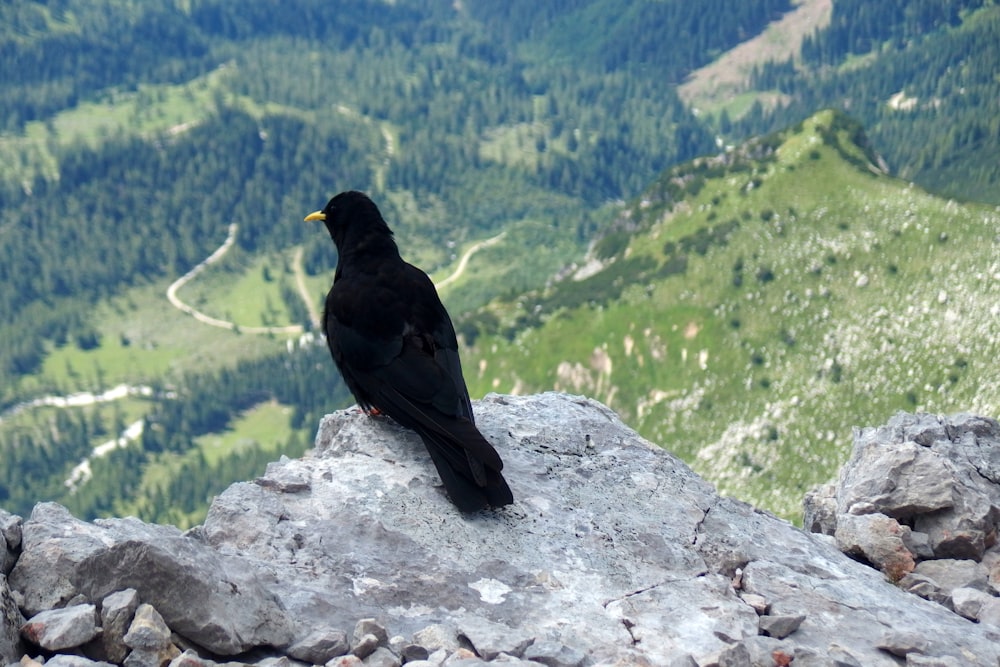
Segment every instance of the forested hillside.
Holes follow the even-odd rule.
[[[472,272],[446,295],[459,311],[503,292],[537,286],[588,243],[608,202],[634,195],[657,172],[676,162],[711,150],[712,137],[647,62],[686,68],[652,39],[613,59],[551,57],[567,45],[557,24],[578,24],[589,37],[602,33],[595,20],[609,9],[570,1],[549,7],[553,43],[545,48],[530,34],[535,16],[514,5],[503,18],[490,3],[471,3],[463,13],[430,1],[384,3],[307,0],[279,3],[208,0],[146,2],[56,0],[4,3],[0,24],[2,118],[0,144],[0,304],[8,315],[0,327],[0,405],[6,408],[0,430],[4,504],[24,513],[36,499],[59,499],[84,516],[122,510],[184,522],[214,489],[251,474],[235,465],[193,475],[191,461],[206,453],[199,435],[237,426],[242,411],[272,400],[293,410],[277,438],[308,442],[317,414],[347,401],[322,348],[286,346],[281,337],[240,334],[240,324],[311,324],[292,281],[296,248],[316,303],[336,261],[324,232],[301,224],[301,217],[343,188],[371,191],[394,224],[407,256],[429,269],[445,268],[463,245],[505,231],[504,239],[479,255],[491,269]],[[710,40],[696,46],[680,2],[655,17],[638,12],[621,19],[620,31],[654,28],[656,34],[691,44],[703,62],[761,26],[785,3],[760,0],[744,15],[700,19]],[[231,222],[238,225],[235,248],[218,269],[182,292],[199,307],[238,325],[230,332],[209,330],[165,304],[165,287],[219,247]],[[152,396],[71,409],[11,407],[38,395],[102,390],[120,384],[153,386]],[[138,443],[87,459],[87,452],[136,422],[144,424]],[[299,354],[311,358],[308,401],[280,370]],[[85,457],[94,476],[82,484],[66,484]],[[175,494],[177,478],[186,486],[183,499]],[[261,459],[277,455],[270,443]],[[540,250],[525,258],[525,245]]]
[[[759,68],[750,85],[758,91],[778,92],[781,103],[773,110],[757,105],[732,128],[732,136],[745,137],[782,128],[823,107],[841,108],[860,120],[894,172],[944,194],[966,200],[1000,202],[1000,82],[995,74],[1000,66],[1000,6],[989,0],[936,1],[895,0],[875,3],[862,0],[836,0],[830,25],[805,40],[799,57],[783,63],[775,63]]]
[[[317,416],[349,402],[323,346],[309,337],[336,258],[325,232],[300,221],[338,191],[355,187],[372,193],[395,231],[405,256],[440,279],[451,274],[464,251],[490,239],[442,294],[455,316],[543,287],[594,244],[609,258],[628,239],[629,229],[607,230],[621,210],[667,170],[734,140],[801,120],[821,106],[841,106],[865,121],[877,150],[905,177],[959,196],[996,202],[996,79],[998,8],[993,2],[834,2],[834,22],[807,41],[799,58],[758,68],[753,85],[780,94],[781,107],[756,106],[744,115],[688,108],[675,90],[689,73],[759,32],[796,4],[790,0],[720,2],[578,0],[440,3],[433,0],[288,0],[14,0],[0,5],[0,310],[0,505],[25,513],[35,500],[58,499],[84,517],[122,512],[189,525],[215,491],[282,453],[294,454],[309,444]],[[78,392],[101,393],[130,387],[119,400],[67,399]],[[461,317],[468,338],[491,327],[488,311],[479,323]],[[202,321],[169,304],[170,289]],[[507,324],[511,336],[532,319]],[[211,268],[200,263],[224,249]],[[177,281],[199,266],[195,279]]]
[[[784,131],[750,141],[720,156],[699,159],[671,169],[626,207],[585,264],[544,289],[495,301],[480,312],[466,313],[457,323],[470,347],[464,355],[477,363],[467,377],[471,390],[526,393],[552,388],[594,397],[610,405],[642,434],[682,457],[721,489],[794,521],[799,519],[804,492],[833,478],[850,453],[852,428],[872,424],[900,410],[994,415],[1000,413],[1000,389],[995,381],[995,360],[1000,351],[1000,256],[997,236],[1000,214],[993,206],[956,204],[883,173],[862,127],[842,114],[826,110]]]

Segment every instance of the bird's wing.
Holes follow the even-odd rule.
[[[436,435],[435,439],[442,447],[444,456],[458,465],[470,455],[489,468],[500,470],[503,464],[497,452],[475,428],[468,394],[462,375],[455,334],[446,312],[433,291],[414,294],[381,291],[370,285],[365,289],[345,281],[333,290],[328,301],[324,326],[334,358],[352,392],[364,407],[374,406],[404,426]],[[376,327],[352,326],[352,322],[378,323]],[[463,465],[478,468],[476,460]],[[424,273],[418,274],[434,290]],[[421,286],[418,280],[409,284]]]
[[[502,469],[503,464],[497,452],[479,432],[472,421],[455,409],[462,402],[455,380],[434,356],[415,348],[404,340],[400,355],[370,376],[369,390],[375,394],[375,405],[405,426],[436,435],[435,441],[445,449],[444,455],[459,465],[471,453],[475,460],[465,464],[478,469],[477,461],[495,470]],[[460,444],[460,448],[446,447],[449,442]]]

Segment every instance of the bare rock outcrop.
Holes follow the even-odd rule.
[[[907,593],[870,565],[864,534],[883,530],[878,513],[900,526],[879,558],[916,577],[937,552],[982,566],[992,546],[987,509],[973,492],[945,507],[941,489],[926,500],[869,482],[850,483],[850,503],[833,494],[814,493],[811,520],[831,535],[809,533],[741,502],[723,497],[672,455],[640,438],[603,405],[580,397],[549,393],[525,397],[490,395],[475,405],[479,427],[502,454],[517,503],[501,510],[462,516],[446,498],[419,438],[389,422],[349,410],[326,416],[313,451],[303,459],[275,462],[259,480],[234,485],[215,500],[204,525],[186,533],[129,519],[80,522],[57,505],[41,504],[17,527],[24,535],[13,554],[7,594],[27,620],[5,621],[0,639],[16,624],[14,645],[0,644],[0,664],[44,654],[50,666],[92,667],[93,663],[194,667],[226,661],[280,667],[310,664],[431,667],[486,664],[565,667],[587,665],[996,665],[1000,657],[1000,627],[990,624],[991,571],[954,579],[947,606]],[[961,544],[979,544],[974,530],[983,530],[981,559],[959,558],[967,547],[932,530],[929,522],[857,507],[882,507],[887,498],[914,511],[946,513],[967,505],[983,524],[948,523],[967,533]],[[52,609],[99,620],[97,634],[53,655],[32,638]],[[854,528],[859,553],[843,554],[834,536],[843,516],[876,518]],[[980,447],[964,431],[941,432],[970,451]],[[104,636],[124,633],[125,648],[117,653]],[[981,450],[980,469],[989,472],[993,454]]]
[[[972,620],[995,625],[1000,616],[1000,565],[1000,425],[993,419],[964,414],[947,417],[925,414],[898,413],[884,426],[856,431],[853,452],[836,482],[812,491],[805,499],[805,528],[833,536],[844,553],[875,566],[904,589],[942,605]]]

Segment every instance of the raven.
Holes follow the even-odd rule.
[[[307,215],[305,221],[323,221],[339,252],[333,285],[326,297],[323,328],[333,360],[359,405],[370,414],[384,414],[420,435],[452,501],[463,513],[513,503],[513,495],[501,472],[503,464],[499,454],[477,429],[461,367],[456,335],[450,318],[427,274],[402,259],[391,231],[374,202],[362,192],[350,191],[335,195],[322,210]]]

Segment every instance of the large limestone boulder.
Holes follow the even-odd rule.
[[[49,659],[91,667],[80,654],[133,667],[171,657],[173,667],[194,667],[226,654],[259,664],[396,665],[406,659],[420,666],[501,662],[509,666],[646,665],[996,665],[1000,656],[1000,628],[991,624],[989,578],[970,571],[949,579],[951,607],[899,589],[859,553],[844,555],[832,535],[812,534],[718,493],[669,452],[643,440],[606,407],[585,398],[549,393],[525,397],[491,395],[474,405],[481,430],[500,452],[517,502],[503,509],[464,516],[448,501],[420,439],[388,421],[348,409],[324,418],[313,451],[301,460],[280,460],[256,481],[234,485],[216,499],[203,526],[186,533],[125,518],[82,523],[56,505],[39,505],[23,525],[23,539],[8,583],[33,636],[41,637],[54,618],[101,617],[101,635],[134,637],[120,650],[97,638]],[[928,501],[871,483],[848,500],[815,493],[815,524],[836,525],[844,507],[856,518],[880,513],[856,508],[879,507],[886,497],[916,511],[945,512],[938,489]],[[882,553],[900,558],[913,577],[922,573],[918,530],[891,514],[853,524],[855,543],[892,521],[901,528]],[[135,637],[143,630],[156,640],[139,653]],[[83,606],[55,616],[46,610]],[[924,548],[941,544],[925,533]],[[944,578],[934,569],[925,569],[922,576]]]

